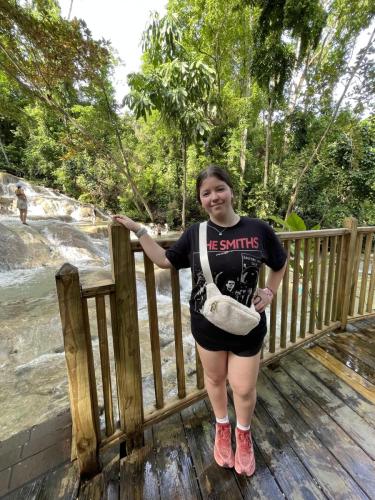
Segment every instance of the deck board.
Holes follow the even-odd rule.
[[[375,317],[348,325],[348,331],[328,334],[317,341],[315,345],[289,354],[273,365],[263,368],[259,378],[258,401],[252,425],[252,429],[257,466],[256,472],[252,478],[238,476],[234,470],[225,470],[217,466],[213,458],[214,432],[214,417],[208,399],[199,402],[145,430],[145,446],[120,460],[118,448],[109,450],[103,457],[104,469],[93,480],[80,483],[77,464],[69,462],[70,424],[69,413],[24,432],[0,444],[0,497],[7,500],[57,500],[182,499],[230,498],[235,499],[292,498],[313,499],[375,499],[375,405],[356,388],[365,387],[369,395],[375,393],[373,370],[375,362]],[[229,416],[234,425],[235,419],[232,397],[229,389]],[[314,352],[324,352],[323,348],[331,350],[323,359],[309,355]],[[353,368],[362,369],[363,377],[345,365],[349,358]]]
[[[295,380],[294,377],[300,380],[294,371],[292,364],[287,367],[280,367],[274,370],[264,370],[265,374],[270,379],[277,389],[293,407],[313,431],[316,437],[335,457],[340,464],[350,475],[367,495],[371,498],[375,498],[375,463],[357,444],[351,437],[349,433],[345,432],[330,416],[327,412],[322,409]]]

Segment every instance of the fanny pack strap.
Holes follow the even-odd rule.
[[[207,283],[213,283],[213,280],[211,271],[208,258],[207,245],[207,221],[200,223],[199,228],[199,252],[201,265],[203,273]]]

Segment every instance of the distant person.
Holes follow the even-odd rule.
[[[28,208],[26,195],[22,186],[22,184],[18,183],[16,185],[16,189],[15,194],[17,198],[17,207],[19,210],[20,215],[20,219],[23,224],[28,224],[26,223],[27,215],[27,208]]]

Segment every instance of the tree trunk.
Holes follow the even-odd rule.
[[[264,188],[267,188],[268,184],[269,171],[270,151],[271,144],[272,138],[272,125],[273,105],[273,101],[271,97],[269,100],[268,117],[267,121],[266,138],[266,147],[265,156],[264,171],[264,175],[263,184]]]
[[[11,166],[8,158],[0,136],[0,148],[3,154],[5,161],[6,164],[9,169],[11,169]]]
[[[363,50],[362,48],[362,53],[356,64],[353,68],[343,91],[337,103],[333,114],[318,144],[314,150],[309,160],[306,165],[302,170],[293,187],[293,190],[290,199],[287,211],[286,218],[290,215],[294,207],[299,191],[301,185],[302,179],[309,168],[315,159],[332,125],[336,118],[342,102],[350,85],[360,66],[367,52],[371,46],[375,33],[375,28],[371,35],[367,45]]]
[[[241,211],[242,209],[243,194],[246,165],[246,149],[247,141],[248,129],[249,128],[245,127],[242,132],[241,138],[240,161],[240,190],[238,200],[238,211]]]
[[[183,135],[182,140],[181,146],[182,156],[183,175],[182,196],[182,229],[185,230],[186,224],[186,205],[187,183],[187,146],[185,137]]]

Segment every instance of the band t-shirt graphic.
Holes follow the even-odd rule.
[[[241,217],[239,222],[231,227],[223,228],[208,220],[207,229],[207,248],[209,262],[213,279],[222,294],[230,296],[239,302],[249,307],[258,284],[259,269],[263,262],[271,268],[276,271],[282,268],[286,259],[286,254],[279,240],[270,226],[261,220]],[[195,224],[186,230],[179,240],[165,254],[176,269],[191,267],[193,283],[190,304],[192,323],[192,333],[199,344],[210,350],[229,350],[249,345],[250,339],[263,338],[266,332],[266,322],[265,315],[261,314],[261,320],[258,326],[247,335],[242,337],[230,334],[214,326],[200,313],[206,300],[206,282],[201,267],[199,255],[199,224]]]

